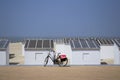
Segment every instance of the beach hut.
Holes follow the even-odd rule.
[[[95,40],[91,38],[73,38],[69,39],[71,46],[72,50],[72,54],[71,65],[99,65],[100,63],[100,48],[96,40]]]
[[[49,39],[28,39],[30,40],[26,40],[25,45],[24,58],[25,56],[25,65],[44,65],[44,61],[46,57],[48,54],[49,50],[53,49],[53,40]],[[50,60],[49,59],[48,65],[53,65],[53,62]]]
[[[8,65],[9,63],[9,56],[8,49],[9,41],[5,39],[0,39],[0,65]]]
[[[116,65],[120,65],[120,38],[115,38],[117,39],[113,39],[114,43],[115,43],[114,46],[114,54],[115,52],[114,57],[114,64]]]
[[[65,54],[67,56],[68,60],[68,64],[66,65],[71,65],[72,55],[72,51],[71,46],[68,40],[67,42],[65,38],[62,39],[55,39],[54,42],[54,49],[56,52],[57,53]]]
[[[111,40],[113,39],[104,38],[100,38],[96,40],[99,42],[100,46],[100,52],[101,56],[100,54],[101,63],[104,64],[114,64],[114,62],[115,56],[114,58],[115,52],[115,45],[113,41]]]

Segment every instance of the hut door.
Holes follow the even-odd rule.
[[[90,57],[89,53],[83,53],[83,64],[88,64],[89,62]]]
[[[35,58],[36,63],[42,65],[43,63],[44,58],[43,53],[36,53]]]

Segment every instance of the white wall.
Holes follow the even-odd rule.
[[[100,49],[101,59],[114,59],[114,48],[115,50],[114,46],[102,46],[101,44]]]
[[[25,55],[24,53],[25,57],[25,65],[44,65],[44,61],[48,53],[48,51],[25,51]],[[47,65],[53,65],[53,63],[50,59]]]
[[[9,65],[9,47],[7,47],[6,52],[6,65]]]
[[[24,48],[25,44],[22,43],[22,56],[24,56],[24,52],[25,52]]]
[[[119,65],[120,65],[120,52],[119,48],[115,43],[114,50],[114,64]]]
[[[59,53],[66,54],[68,59],[69,60],[68,65],[71,63],[72,55],[72,50],[70,45],[68,44],[55,44],[55,49],[56,53]]]
[[[85,50],[87,51],[73,51],[72,56],[72,65],[99,65],[100,63],[100,52],[98,51],[91,51],[87,50],[89,51]]]
[[[7,65],[7,58],[6,51],[0,51],[0,65]]]

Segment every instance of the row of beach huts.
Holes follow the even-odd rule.
[[[120,38],[87,38],[75,37],[73,38],[56,38],[52,39],[48,38],[36,38],[32,39],[30,38],[18,40],[2,39],[1,37],[0,42],[0,65],[43,65],[44,63],[44,61],[49,51],[50,50],[52,49],[56,51],[56,53],[63,53],[67,55],[69,61],[68,65],[120,65]],[[53,62],[50,60],[49,59],[48,65],[53,65]]]

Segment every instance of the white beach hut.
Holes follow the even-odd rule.
[[[53,49],[53,40],[49,39],[32,39],[30,40],[26,40],[25,47],[24,55],[25,59],[25,65],[44,65],[44,61],[46,57],[47,56],[50,49]],[[53,65],[53,62],[50,60],[49,59],[48,65]]]
[[[89,39],[85,38],[77,38],[75,39],[70,39],[70,43],[72,48],[72,61],[71,65],[100,65],[100,49],[98,43],[93,39],[87,38]]]
[[[9,63],[9,56],[8,49],[9,41],[5,39],[0,39],[0,65],[8,65]]]

